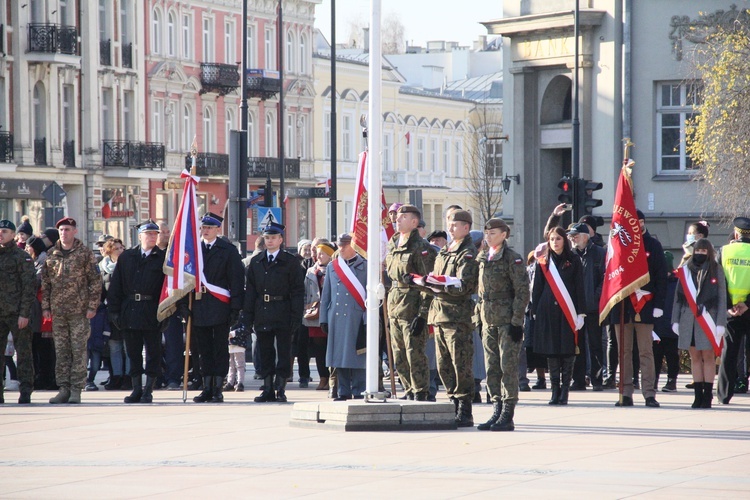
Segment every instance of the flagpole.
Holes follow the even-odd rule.
[[[382,211],[381,206],[381,170],[382,113],[381,106],[382,51],[380,38],[381,24],[381,0],[371,0],[369,70],[369,83],[370,93],[368,114],[370,123],[369,136],[369,147],[367,176],[368,186],[367,234],[368,248],[367,273],[367,341],[366,364],[366,401],[385,401],[384,393],[378,393],[379,333],[379,302],[384,290],[380,281],[380,235],[382,228],[380,223]]]
[[[183,403],[186,403],[187,399],[188,375],[189,369],[191,336],[192,324],[192,315],[193,293],[190,291],[189,296],[188,310],[189,310],[185,335],[184,367],[183,378]],[[193,146],[191,149],[192,164],[191,165],[190,174],[194,177],[197,173],[196,159],[197,157],[197,145],[196,140],[194,137]],[[186,178],[186,182],[190,182],[190,180]]]

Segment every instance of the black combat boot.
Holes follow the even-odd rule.
[[[107,390],[117,390],[121,388],[123,376],[111,376],[107,384],[104,385],[104,389]]]
[[[140,399],[140,403],[152,403],[153,399],[153,395],[152,395],[155,382],[155,378],[147,375],[145,385],[143,389],[143,393]]]
[[[694,396],[695,394],[694,401],[691,406],[691,408],[701,408],[703,403],[703,382],[693,382]]]
[[[450,399],[450,400],[454,405],[454,407],[455,417],[457,421],[458,417],[459,413],[458,414],[459,407],[459,403],[457,398],[451,396]]]
[[[283,402],[283,403],[287,402],[287,398],[285,394],[285,389],[287,382],[287,378],[276,376],[276,389],[277,387],[276,396],[276,401],[279,402]]]
[[[204,376],[202,382],[203,389],[201,393],[193,398],[193,402],[200,403],[209,402],[212,400],[213,392],[213,377],[209,376]]]
[[[713,383],[705,382],[703,384],[703,390],[701,408],[712,408],[712,401]]]
[[[459,400],[458,415],[456,421],[458,427],[473,427],[474,425],[472,410],[472,402],[467,400]]]
[[[498,422],[497,422],[490,427],[490,431],[514,431],[514,424],[513,419],[514,415],[514,411],[516,403],[506,401],[503,406],[502,413]]]
[[[132,388],[132,393],[124,398],[124,403],[139,403],[143,394],[143,389],[141,379],[141,376],[131,376]]]
[[[269,375],[264,378],[264,388],[260,395],[254,398],[254,402],[258,403],[269,402],[276,402],[276,397],[274,389],[274,379],[273,375]]]
[[[575,356],[571,356],[563,359],[562,362],[562,366],[561,387],[559,401],[559,405],[567,405],[568,401],[568,398],[575,360]]]
[[[549,376],[552,393],[551,399],[548,404],[553,405],[558,405],[560,402],[560,359],[556,357],[550,357],[548,360]]]
[[[415,393],[415,400],[418,401],[427,401],[428,399],[429,393],[427,392],[420,392],[422,391]]]
[[[493,413],[489,419],[489,420],[484,423],[477,426],[477,430],[483,431],[490,430],[493,425],[500,419],[501,413],[503,410],[503,403],[500,401],[494,401],[493,404]]]
[[[214,385],[213,396],[210,402],[217,403],[224,403],[223,392],[223,376],[214,376],[213,379]]]
[[[29,391],[21,391],[19,397],[18,404],[30,404],[31,402],[31,392]]]

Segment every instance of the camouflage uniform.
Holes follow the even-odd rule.
[[[63,251],[59,240],[51,250],[42,271],[42,311],[51,311],[56,354],[56,381],[61,388],[80,391],[84,388],[86,380],[87,340],[90,334],[90,320],[86,318],[87,311],[96,311],[101,298],[102,280],[98,268],[96,258],[91,250],[84,246],[80,240],[75,239],[72,248],[69,252]]]
[[[13,340],[18,356],[17,368],[20,385],[20,392],[30,395],[33,389],[33,381],[34,377],[32,351],[32,335],[30,323],[24,329],[18,330],[18,317],[30,318],[32,304],[35,296],[35,274],[33,261],[29,255],[12,241],[9,245],[0,247],[0,375],[5,373],[5,351],[9,331],[13,336]],[[3,389],[0,381],[0,402],[3,402]]]
[[[477,311],[482,324],[482,339],[487,369],[487,385],[492,402],[518,402],[518,360],[523,338],[512,339],[510,335],[510,326],[523,327],[524,312],[529,300],[529,284],[524,259],[504,242],[501,248],[489,259],[488,250],[483,250],[477,258],[479,265],[479,275]]]
[[[440,251],[435,261],[433,274],[457,277],[463,281],[460,287],[445,287],[444,291],[435,293],[429,309],[428,324],[435,326],[435,336],[438,370],[449,397],[470,403],[473,398],[474,383],[472,370],[473,342],[472,336],[473,328],[471,317],[474,307],[474,303],[471,297],[477,290],[478,266],[476,259],[476,249],[470,236],[466,236],[460,243],[447,246]]]
[[[400,233],[395,234],[388,243],[388,249],[386,259],[386,268],[388,276],[392,281],[392,287],[388,294],[388,310],[391,340],[395,367],[407,395],[427,394],[429,390],[429,368],[425,351],[428,332],[426,327],[417,335],[410,335],[410,324],[415,317],[420,316],[426,319],[429,306],[429,297],[418,289],[410,285],[410,272],[424,276],[432,270],[436,253],[432,246],[419,236],[418,229],[413,229],[405,245],[399,245]]]

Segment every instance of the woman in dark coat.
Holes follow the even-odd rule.
[[[552,392],[552,397],[549,404],[567,404],[568,394],[576,351],[576,338],[553,292],[545,275],[553,262],[558,271],[564,285],[570,295],[575,311],[583,310],[584,298],[582,265],[579,258],[572,252],[564,229],[556,226],[548,233],[546,253],[537,260],[532,291],[532,314],[535,318],[533,352],[547,356]],[[577,314],[574,318],[579,329],[583,324],[583,315]]]

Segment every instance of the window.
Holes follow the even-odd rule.
[[[353,149],[352,138],[352,134],[351,129],[352,119],[351,115],[344,115],[342,125],[342,160],[346,160],[348,161],[352,160]]]
[[[247,30],[247,68],[256,68],[256,54],[255,27],[248,25]]]
[[[256,135],[254,123],[254,118],[252,113],[248,112],[248,123],[247,127],[248,145],[248,156],[254,156],[256,149]]]
[[[424,171],[425,163],[425,139],[420,137],[417,141],[417,167],[419,171]]]
[[[203,147],[205,152],[215,152],[215,144],[213,116],[211,109],[206,106],[203,111]]]
[[[63,85],[63,141],[75,140],[74,115],[74,110],[75,108],[73,86],[71,85]],[[3,103],[0,106],[4,106],[4,92],[2,92]]]
[[[285,158],[295,158],[295,150],[294,146],[296,141],[296,137],[294,123],[295,125],[295,115],[291,113],[287,112],[285,116],[286,121],[285,142]]]
[[[202,32],[203,34],[203,62],[213,62],[213,57],[214,51],[213,46],[214,40],[213,29],[213,25],[212,20],[208,18],[203,18],[203,28]]]
[[[195,134],[193,126],[194,121],[192,109],[190,105],[186,104],[183,106],[182,135],[182,146],[184,151],[190,151],[190,150]]]
[[[412,144],[413,140],[411,132],[407,132],[405,139],[405,169],[409,171],[412,167],[412,159],[413,149]]]
[[[438,168],[437,167],[438,163],[437,159],[438,153],[437,139],[432,138],[434,139],[430,139],[430,154],[429,159],[428,170],[437,172]]]
[[[294,37],[293,33],[289,30],[286,37],[286,52],[285,56],[286,58],[285,65],[286,71],[290,73],[294,73],[295,69],[295,64],[294,57],[295,53],[294,48]]]
[[[384,170],[389,171],[393,170],[393,136],[392,132],[388,132],[383,135],[382,150],[382,165]]]
[[[191,31],[191,16],[187,14],[183,14],[182,19],[182,57],[185,59],[192,59],[192,39],[193,35]]]
[[[234,111],[230,108],[226,108],[225,127],[225,153],[230,154],[230,131],[235,129],[234,120]]]
[[[163,101],[157,99],[153,101],[152,137],[152,142],[161,143],[163,142],[163,138],[162,134],[163,130]]]
[[[443,139],[442,159],[443,165],[443,173],[450,174],[450,139]]]
[[[176,35],[175,16],[173,12],[169,12],[168,16],[167,25],[167,54],[173,58],[176,54],[176,42],[177,44]]]
[[[102,134],[102,139],[107,140],[111,140],[115,139],[113,128],[114,123],[113,114],[114,109],[113,104],[113,93],[111,88],[103,87],[102,91],[101,118],[102,122],[101,126]]]
[[[463,155],[462,142],[459,140],[455,142],[455,155],[454,159],[455,169],[455,177],[462,177]]]
[[[107,25],[107,11],[105,3],[105,0],[99,0],[99,9],[98,7],[99,15],[99,41],[105,41],[109,38],[108,34]]]
[[[298,73],[303,74],[307,73],[307,37],[305,34],[301,34],[299,44]]]
[[[298,152],[298,156],[303,159],[307,159],[307,140],[308,134],[307,129],[306,116],[300,115],[297,121],[297,126],[299,133]]]
[[[700,95],[701,85],[698,81],[690,83],[660,83],[657,87],[657,107],[656,111],[657,127],[657,165],[660,173],[682,173],[695,169],[692,159],[686,152],[685,135],[685,122],[695,115],[694,107],[700,104],[701,99]]]
[[[270,156],[275,155],[273,145],[274,145],[273,138],[274,121],[272,113],[267,113],[265,121],[265,156]]]
[[[153,11],[152,25],[151,42],[151,49],[154,54],[160,54],[161,50],[160,37],[162,32],[161,23],[161,11],[155,8]]]
[[[331,113],[327,111],[324,115],[324,159],[331,159]]]
[[[236,64],[235,47],[234,43],[235,41],[235,25],[233,21],[229,21],[225,23],[225,31],[224,35],[225,47],[225,64]]]
[[[122,44],[125,45],[133,42],[132,27],[130,20],[133,15],[131,13],[132,5],[131,0],[121,0],[120,5],[120,24],[121,34],[120,36]],[[61,9],[64,9],[63,4],[65,2],[60,2]],[[63,18],[67,18],[67,14],[63,14]],[[63,24],[67,24],[64,21]]]
[[[490,139],[485,143],[486,151],[486,163],[489,175],[496,177],[502,177],[502,140]]]
[[[175,102],[170,102],[166,107],[165,112],[166,116],[167,138],[167,149],[170,151],[176,151],[178,143],[177,137],[178,137],[176,124],[175,107]]]
[[[264,59],[265,69],[273,70],[276,69],[276,64],[274,54],[274,44],[273,29],[266,29],[264,36]]]
[[[134,91],[127,91],[123,91],[123,111],[122,109],[123,117],[123,140],[134,140],[134,130],[135,102]]]

